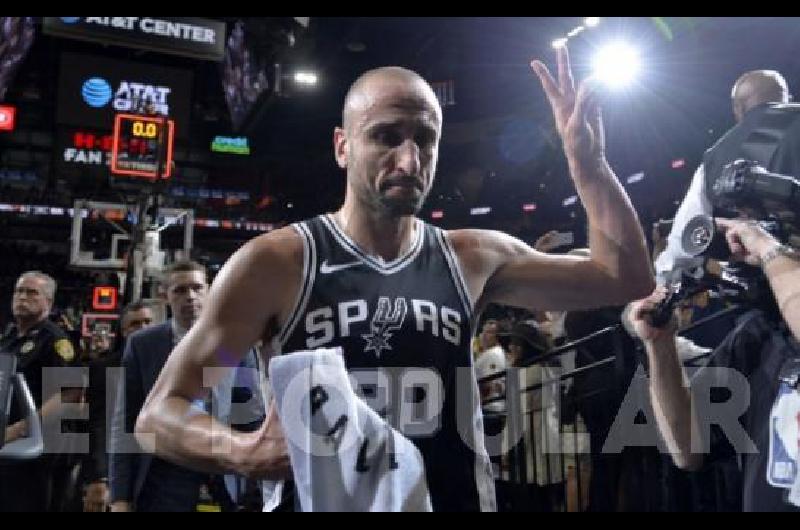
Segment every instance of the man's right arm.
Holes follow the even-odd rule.
[[[232,472],[251,477],[282,478],[288,474],[288,458],[285,441],[274,410],[268,416],[261,429],[252,433],[236,432],[192,406],[192,402],[208,397],[208,390],[217,384],[223,375],[217,370],[204,371],[204,367],[235,367],[256,342],[265,337],[265,330],[281,321],[295,302],[301,281],[303,249],[300,237],[292,228],[286,228],[252,240],[234,254],[219,273],[205,302],[200,318],[172,352],[147,400],[136,424],[136,436],[145,449],[182,466],[209,473],[225,473]]]
[[[676,261],[680,259],[687,259],[692,258],[682,250],[682,234],[689,221],[696,216],[701,214],[712,215],[713,208],[707,195],[704,170],[702,163],[696,171],[688,191],[674,217],[672,228],[669,234],[666,249],[657,258],[655,262],[656,275],[659,285],[663,285],[668,279],[666,275],[675,268]]]

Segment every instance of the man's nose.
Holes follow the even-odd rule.
[[[415,175],[419,174],[421,163],[420,164],[419,147],[412,139],[407,139],[397,148],[396,163],[397,167],[409,175]]]

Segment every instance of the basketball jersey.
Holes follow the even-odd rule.
[[[303,280],[294,309],[275,339],[274,349],[283,353],[341,346],[345,363],[357,394],[388,422],[411,440],[422,454],[434,511],[494,510],[496,505],[491,467],[483,442],[481,411],[469,345],[473,326],[472,304],[454,252],[444,232],[417,219],[414,240],[407,253],[388,263],[365,252],[340,229],[331,216],[323,215],[291,226],[301,235],[304,248]]]

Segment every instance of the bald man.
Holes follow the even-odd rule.
[[[724,167],[738,158],[755,161],[772,172],[800,177],[800,105],[789,103],[792,99],[786,81],[780,73],[772,70],[754,70],[741,75],[734,84],[731,95],[733,112],[737,124],[704,154],[703,164],[696,171],[689,189],[675,217],[666,249],[655,262],[657,277],[660,284],[668,283],[677,261],[682,261],[685,267],[702,266],[702,258],[693,259],[682,250],[681,236],[688,222],[698,214],[713,215],[714,210],[710,201],[710,190]]]
[[[531,63],[551,104],[575,185],[587,210],[591,231],[590,257],[544,255],[505,233],[482,230],[442,231],[416,218],[433,184],[442,127],[442,109],[430,85],[416,73],[396,66],[368,71],[353,84],[345,100],[342,125],[333,131],[334,160],[346,173],[346,194],[341,209],[258,237],[235,253],[217,276],[199,321],[171,354],[137,421],[136,437],[162,457],[195,469],[277,479],[290,476],[286,442],[273,406],[258,433],[238,433],[189,408],[192,401],[206,395],[215,378],[203,380],[203,367],[233,366],[259,338],[281,353],[341,346],[348,371],[386,373],[391,399],[382,412],[392,424],[412,389],[395,387],[397,374],[419,368],[434,373],[441,385],[441,402],[429,403],[436,395],[419,395],[414,404],[437,413],[437,428],[423,434],[406,433],[422,454],[428,490],[435,510],[494,510],[493,479],[479,428],[481,421],[469,346],[473,323],[489,302],[535,309],[576,309],[623,303],[651,292],[654,284],[642,231],[630,201],[606,161],[595,86],[584,83],[576,92],[566,49],[559,50],[557,81],[540,61]],[[212,443],[230,447],[230,451],[212,451]],[[466,372],[468,385],[456,384]],[[146,434],[154,433],[155,447]]]

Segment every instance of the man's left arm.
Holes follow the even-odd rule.
[[[494,246],[499,261],[486,286],[492,301],[530,307],[531,294],[545,299],[540,307],[551,309],[579,309],[621,304],[648,295],[654,288],[652,269],[641,224],[629,198],[611,169],[605,157],[605,144],[596,83],[585,81],[575,90],[566,47],[558,48],[558,83],[554,80],[547,68],[539,61],[531,64],[539,78],[553,110],[557,130],[562,140],[571,175],[588,216],[590,257],[584,258],[544,255],[515,240],[501,238],[488,246]]]

